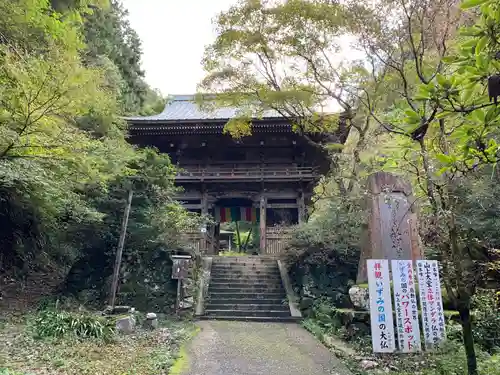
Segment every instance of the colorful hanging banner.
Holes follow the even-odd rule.
[[[433,349],[446,339],[445,324],[440,280],[439,273],[438,262],[434,260],[417,260],[417,271],[422,319],[422,324],[424,332],[424,340],[426,349]]]
[[[215,220],[221,223],[227,222],[244,221],[255,223],[259,221],[259,209],[252,207],[215,207]]]
[[[368,259],[367,264],[369,292],[371,331],[373,351],[381,353],[395,352],[395,335],[394,331],[392,303],[390,286],[389,267],[389,262],[385,259]]]
[[[243,221],[255,223],[258,221],[258,209],[253,207],[241,207],[240,211],[241,213],[241,221]]]
[[[418,317],[418,309],[416,293],[416,288],[414,276],[413,265],[411,260],[391,260],[395,305],[398,340],[398,346],[400,351],[405,353],[421,351],[420,331]]]

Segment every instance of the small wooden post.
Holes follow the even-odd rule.
[[[177,287],[176,299],[175,308],[176,314],[179,314],[180,308],[180,304],[183,298],[182,294],[183,290],[182,285],[182,280],[188,277],[189,272],[189,268],[191,260],[191,256],[183,255],[172,255],[171,258],[173,263],[172,266],[172,273],[171,277],[178,280]]]
[[[122,258],[122,256],[127,227],[128,225],[129,213],[130,213],[133,194],[133,190],[130,188],[128,195],[127,203],[124,214],[118,246],[115,261],[113,276],[110,294],[110,303],[111,307],[115,307],[117,289]]]
[[[266,251],[266,215],[267,203],[267,199],[262,193],[260,200],[260,253],[265,255]]]
[[[182,294],[182,279],[178,279],[177,285],[176,302],[175,308],[176,314],[177,315],[179,315],[180,307],[180,303],[182,299],[181,292]]]
[[[239,226],[239,221],[235,221],[236,225],[237,243],[237,248],[238,252],[241,252],[242,248],[241,243],[241,238]]]

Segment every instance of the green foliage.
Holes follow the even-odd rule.
[[[245,253],[236,251],[222,251],[224,252],[219,252],[219,256],[230,256],[228,257],[235,256],[246,256],[249,254]]]
[[[493,98],[488,98],[488,78],[500,72],[498,57],[500,34],[500,2],[492,0],[465,0],[461,7],[475,11],[461,13],[455,0],[399,2],[379,1],[376,5],[365,2],[295,1],[272,3],[248,0],[241,2],[217,17],[217,40],[207,48],[204,63],[207,75],[200,85],[201,89],[218,94],[216,105],[236,105],[242,107],[242,117],[274,109],[290,120],[298,133],[335,131],[331,123],[316,114],[322,102],[333,101],[348,113],[351,135],[341,156],[332,154],[332,170],[326,181],[327,188],[319,192],[319,210],[307,225],[297,231],[287,254],[292,277],[303,301],[323,295],[322,289],[338,292],[340,288],[324,279],[338,280],[344,288],[354,276],[363,217],[357,200],[366,194],[359,184],[359,177],[380,170],[396,172],[411,181],[420,209],[420,228],[428,255],[441,261],[448,297],[463,313],[469,310],[472,297],[478,287],[498,288],[498,214],[497,199],[500,123],[500,110]],[[354,44],[363,54],[363,61],[359,62],[338,58],[340,37],[354,37]],[[464,321],[464,333],[470,374],[476,374],[471,332]],[[228,127],[231,134],[245,133],[249,128],[245,121],[233,121]],[[464,369],[444,362],[438,373],[461,373]],[[337,277],[339,272],[344,273],[348,278]]]
[[[311,317],[320,328],[323,332],[330,333],[338,332],[337,331],[342,328],[342,324],[340,320],[337,316],[335,307],[331,300],[327,298],[319,298],[314,301]]]
[[[237,235],[233,235],[233,241],[236,247],[240,249],[243,249],[243,247],[247,242],[251,245],[253,241],[253,235],[254,234],[249,231],[240,231],[240,236],[239,240]],[[238,242],[241,241],[241,243]]]
[[[475,307],[474,320],[474,338],[476,343],[481,346],[484,351],[492,352],[500,350],[500,313],[498,304],[495,295],[492,291],[484,291],[474,296],[473,302]]]
[[[139,113],[146,115],[162,112],[165,101],[159,93],[149,87],[144,80],[144,72],[140,67],[141,51],[141,42],[137,34],[130,24],[127,18],[128,12],[118,0],[112,0],[109,7],[100,8],[85,16],[84,31],[85,39],[87,46],[85,53],[85,60],[88,65],[99,64],[102,58],[106,58],[111,69],[115,68],[119,75],[118,87],[121,112],[125,114]]]
[[[140,41],[128,22],[126,12],[118,1],[56,0],[15,0],[0,2],[0,168],[0,238],[2,245],[0,272],[22,269],[25,275],[33,267],[43,268],[47,263],[69,272],[59,292],[82,296],[88,302],[102,302],[107,292],[113,257],[118,241],[127,190],[133,189],[135,193],[124,252],[123,283],[123,299],[130,300],[130,290],[143,295],[144,304],[169,304],[171,262],[168,256],[172,249],[182,248],[180,233],[198,223],[198,219],[173,201],[175,169],[168,157],[152,149],[139,150],[128,143],[124,121],[119,116],[125,113],[149,113],[160,110],[163,98],[145,84],[140,66]],[[168,296],[157,296],[156,288],[165,292]]]
[[[13,371],[8,369],[0,368],[0,375],[25,375],[25,373],[16,371]]]
[[[490,375],[499,375],[500,373],[500,355],[497,354],[492,356],[486,360],[481,362],[480,365],[480,372],[481,374]]]
[[[195,327],[188,322],[174,322],[163,320],[162,327],[156,330],[139,330],[133,335],[115,335],[113,340],[107,341],[95,339],[82,339],[70,334],[65,337],[38,339],[33,338],[29,329],[23,324],[9,326],[5,331],[0,331],[0,364],[0,373],[8,369],[10,375],[32,374],[36,372],[43,372],[51,374],[62,373],[69,375],[98,374],[121,375],[127,374],[134,375],[146,375],[165,372],[174,364],[180,350],[181,345],[194,333]]]
[[[300,134],[328,132],[335,133],[339,131],[338,116],[324,116],[322,109],[336,101],[345,109],[350,109],[352,102],[342,89],[334,87],[343,80],[330,59],[338,56],[338,45],[337,38],[340,34],[345,14],[343,6],[324,1],[314,2],[297,0],[273,4],[261,1],[248,0],[239,3],[217,17],[216,22],[218,34],[216,41],[206,48],[203,63],[207,74],[199,86],[203,92],[216,93],[215,107],[234,106],[240,109],[240,113],[226,124],[225,131],[236,137],[249,135],[252,131],[248,121],[250,117],[265,117],[266,111],[273,110],[292,122],[294,131]],[[322,36],[317,39],[317,33],[310,30],[320,30]]]
[[[348,288],[355,283],[360,251],[359,237],[361,233],[362,211],[358,201],[321,200],[323,209],[311,218],[305,225],[297,227],[292,234],[292,238],[284,255],[294,287],[303,299],[316,298],[327,296],[338,306],[345,307],[350,306],[348,295]]]
[[[80,338],[93,338],[97,339],[110,340],[114,333],[114,326],[113,322],[89,313],[78,313],[46,309],[42,311],[35,317],[33,325],[34,333],[36,338],[59,338],[71,335]]]

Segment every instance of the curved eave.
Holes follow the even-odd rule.
[[[130,124],[147,124],[162,125],[201,124],[221,124],[225,125],[232,118],[218,119],[179,119],[171,120],[154,118],[140,117],[124,117],[122,118]],[[251,120],[252,123],[267,122],[288,122],[288,120],[282,117],[265,117],[261,118],[255,118]]]

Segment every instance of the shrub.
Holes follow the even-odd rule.
[[[355,281],[359,262],[360,248],[359,239],[361,235],[361,226],[363,220],[362,211],[355,202],[339,199],[341,200],[325,200],[322,204],[323,211],[317,214],[306,223],[295,228],[290,241],[284,254],[284,259],[287,265],[292,284],[302,299],[315,299],[321,297],[328,297],[336,307],[351,307],[348,290]]]
[[[110,340],[114,332],[114,325],[108,320],[103,317],[101,317],[87,313],[76,313],[64,311],[50,310],[45,310],[38,313],[34,321],[34,329],[35,337],[42,338],[70,336],[74,336],[80,338],[94,338],[106,340]]]
[[[490,375],[500,375],[500,355],[494,355],[489,358],[489,359],[482,361],[479,363],[480,371],[481,374]]]
[[[475,306],[473,329],[474,339],[482,348],[490,353],[500,349],[500,312],[498,308],[495,293],[492,291],[479,291],[474,297],[473,302],[474,308]]]

